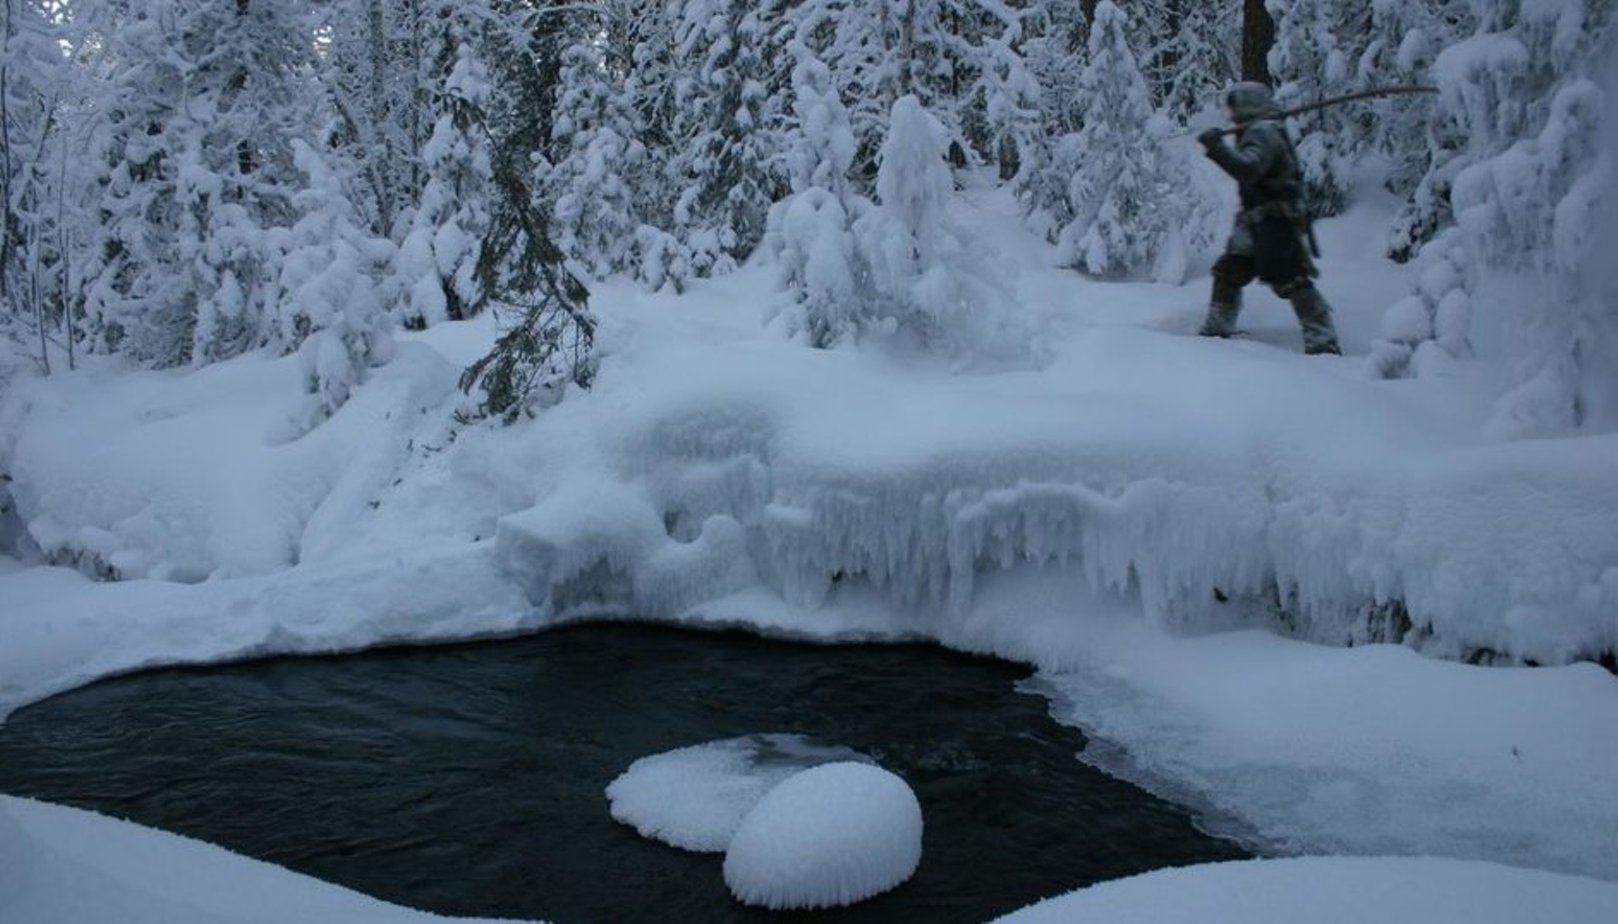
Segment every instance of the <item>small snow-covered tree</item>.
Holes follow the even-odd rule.
[[[389,302],[398,294],[388,288],[388,269],[395,253],[392,243],[364,232],[353,207],[348,190],[315,150],[304,141],[294,141],[295,164],[307,176],[307,186],[296,196],[301,218],[287,231],[287,255],[281,263],[278,281],[278,333],[283,349],[297,350],[310,403],[299,426],[306,430],[333,414],[367,376],[370,368],[387,362],[393,355]]]
[[[912,94],[896,101],[891,112],[889,135],[882,149],[877,184],[879,203],[853,224],[858,259],[870,267],[871,299],[861,308],[865,315],[856,322],[861,330],[888,334],[902,347],[945,356],[957,367],[1035,363],[1040,358],[1030,326],[1014,314],[1011,282],[993,260],[992,249],[948,214],[953,185],[946,159],[951,134]]]
[[[1072,218],[1057,232],[1058,262],[1096,276],[1119,279],[1152,268],[1160,278],[1184,277],[1186,247],[1201,245],[1205,222],[1187,222],[1193,216],[1205,218],[1206,206],[1199,207],[1183,153],[1165,146],[1169,123],[1151,111],[1146,84],[1127,42],[1124,13],[1109,0],[1098,3],[1089,38],[1087,65],[1080,82],[1086,105],[1082,129],[1059,149],[1058,166],[1074,168],[1067,191]],[[1194,245],[1185,240],[1186,231],[1199,238]]]
[[[410,229],[400,247],[398,271],[408,289],[408,303],[400,311],[409,322],[423,326],[447,319],[463,319],[481,312],[488,299],[475,270],[490,223],[490,200],[493,194],[490,135],[484,120],[492,92],[487,71],[473,43],[472,31],[478,23],[451,17],[444,24],[441,52],[447,66],[438,83],[438,116],[421,153],[424,182],[413,210]]]
[[[858,333],[862,301],[866,298],[861,282],[869,274],[860,259],[851,225],[869,208],[869,203],[852,191],[847,177],[858,147],[848,115],[826,65],[801,43],[793,43],[790,50],[798,62],[791,76],[795,92],[792,121],[784,135],[793,193],[771,209],[766,242],[780,269],[780,280],[790,307],[784,312],[788,334],[805,336],[810,344],[824,349]]]

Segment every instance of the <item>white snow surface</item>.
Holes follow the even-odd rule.
[[[297,358],[245,357],[195,370],[131,373],[103,363],[45,379],[10,378],[0,398],[0,483],[0,538],[26,534],[0,557],[0,714],[99,677],[156,665],[512,634],[599,614],[828,640],[921,638],[1038,664],[1058,717],[1087,728],[1098,744],[1085,756],[1170,793],[1257,842],[1285,852],[1431,853],[1618,879],[1618,680],[1587,663],[1534,669],[1473,667],[1441,658],[1493,652],[1556,666],[1618,645],[1618,435],[1494,444],[1481,437],[1492,401],[1512,380],[1487,354],[1408,381],[1369,379],[1363,360],[1387,307],[1411,290],[1410,270],[1381,260],[1385,201],[1321,223],[1323,280],[1349,357],[1302,357],[1291,309],[1263,290],[1249,289],[1244,341],[1192,338],[1206,299],[1206,254],[1187,286],[1092,282],[1052,267],[1050,247],[1024,231],[1004,194],[970,187],[950,206],[996,249],[1029,313],[1047,319],[1049,364],[990,376],[857,345],[813,351],[769,328],[775,269],[758,264],[675,295],[604,283],[592,295],[603,355],[597,385],[516,427],[454,424],[456,373],[493,342],[491,318],[401,335],[398,351],[328,420],[302,434]],[[1398,599],[1417,623],[1405,647],[1341,645],[1377,637],[1370,604]],[[46,559],[126,578],[99,583]]]
[[[1489,863],[1428,857],[1378,857],[1356,858],[1303,857],[1286,859],[1243,861],[1166,869],[1100,884],[1052,898],[997,919],[1005,924],[1065,924],[1076,921],[1104,921],[1110,924],[1262,924],[1307,921],[1317,924],[1364,924],[1368,922],[1420,922],[1424,924],[1517,924],[1527,921],[1579,924],[1608,918],[1618,898],[1618,885]]]
[[[923,819],[918,799],[903,779],[889,771],[862,762],[837,761],[797,772],[772,788],[742,820],[726,852],[722,872],[733,895],[743,903],[776,909],[821,908],[853,904],[896,887],[914,874],[922,854]]]
[[[870,762],[867,758],[845,747],[822,744],[800,735],[774,733],[750,735],[699,744],[638,759],[606,788],[612,817],[635,828],[641,835],[696,852],[724,852],[743,819],[767,792],[786,778],[811,767],[835,761]]]
[[[418,924],[422,922],[492,920],[442,917],[393,905],[195,840],[81,810],[0,795],[0,921],[62,924],[284,924],[288,922],[340,921],[355,924]]]

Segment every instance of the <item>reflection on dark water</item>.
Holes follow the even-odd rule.
[[[1244,856],[1238,848],[1198,833],[1185,812],[1077,762],[1083,736],[1050,720],[1045,700],[1012,689],[1026,669],[922,646],[820,647],[644,626],[576,626],[518,640],[158,671],[103,682],[21,710],[0,731],[0,791],[75,805],[203,839],[398,903],[443,913],[582,921],[742,921],[779,917],[734,904],[722,881],[720,854],[694,855],[645,839],[610,818],[604,788],[637,757],[752,732],[794,732],[859,750],[905,778],[917,792],[925,815],[924,854],[917,876],[893,892],[852,908],[792,916],[828,920],[979,921],[1084,884],[1166,866]]]

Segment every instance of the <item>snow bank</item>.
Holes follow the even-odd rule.
[[[0,720],[21,705],[101,677],[148,667],[230,660],[286,653],[333,653],[398,642],[455,640],[533,630],[538,618],[497,566],[492,542],[448,550],[436,548],[345,563],[306,566],[281,574],[189,585],[158,581],[94,582],[70,569],[37,567],[0,575],[0,711]]]
[[[724,852],[742,821],[764,795],[787,777],[813,766],[836,761],[870,762],[867,758],[845,747],[822,745],[797,734],[757,734],[696,745],[638,759],[606,788],[613,818],[634,828],[643,836],[696,852]]]
[[[1124,924],[1196,921],[1200,924],[1259,924],[1306,921],[1318,924],[1363,924],[1370,921],[1420,921],[1424,924],[1519,924],[1524,921],[1586,922],[1606,919],[1618,900],[1618,884],[1484,863],[1424,857],[1377,857],[1363,858],[1307,857],[1293,859],[1245,861],[1160,870],[1129,878],[1102,883],[1033,905],[998,919],[1006,924],[1062,924],[1083,920]]]
[[[433,351],[413,344],[377,373],[327,425],[294,439],[304,402],[296,360],[250,357],[185,373],[131,373],[119,377],[115,385],[89,372],[20,384],[11,410],[0,419],[0,460],[13,478],[11,489],[33,543],[54,560],[84,564],[108,576],[186,581],[271,573],[336,551],[342,526],[357,519],[377,490],[392,479],[429,407],[436,409],[453,390],[458,370]]]
[[[921,857],[923,824],[919,802],[907,784],[893,773],[863,763],[835,762],[799,772],[773,788],[742,821],[724,858],[724,877],[733,894],[744,903],[778,909],[835,907],[855,903],[895,887],[914,874]]]
[[[461,920],[405,909],[198,841],[76,809],[0,795],[0,920],[68,924],[116,921],[126,924],[272,924],[291,921],[337,921],[371,924]]]

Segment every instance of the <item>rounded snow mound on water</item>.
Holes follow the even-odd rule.
[[[808,768],[834,761],[865,761],[869,759],[846,747],[822,744],[799,734],[755,734],[686,747],[638,759],[606,788],[612,818],[635,828],[641,835],[683,849],[700,852],[725,852],[738,826],[764,795],[785,779]]]
[[[921,856],[923,822],[919,802],[908,784],[889,771],[863,763],[834,762],[796,773],[768,792],[742,821],[732,840],[723,865],[724,879],[737,900],[774,909],[833,907],[857,902],[894,888],[914,874]]]
[[[1367,922],[1420,922],[1424,924],[1519,924],[1526,921],[1583,923],[1609,919],[1618,904],[1618,883],[1485,862],[1429,857],[1303,857],[1208,864],[1163,870],[1101,883],[1034,904],[997,920],[1006,924],[1066,924],[1073,921],[1104,921],[1110,924],[1169,924],[1194,921],[1198,924],[1260,924],[1307,921],[1317,924],[1363,924]]]

